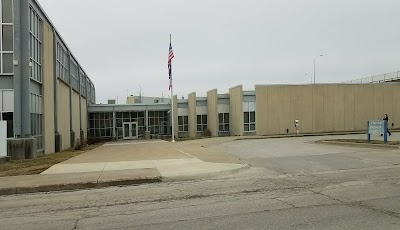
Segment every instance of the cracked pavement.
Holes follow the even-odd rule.
[[[0,197],[0,229],[198,229],[400,229],[400,150],[363,149],[316,144],[310,143],[318,137],[306,138],[294,138],[238,141],[212,144],[209,140],[204,146],[211,149],[223,149],[249,163],[253,167],[237,174],[207,180],[176,182],[87,190],[6,196]]]

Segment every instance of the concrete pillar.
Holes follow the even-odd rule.
[[[197,136],[197,123],[196,104],[196,94],[197,93],[193,92],[192,93],[188,95],[188,125],[189,137],[193,138]]]
[[[174,95],[173,98],[174,103],[173,104],[172,108],[174,112],[173,111],[174,115],[174,126],[175,126],[174,128],[175,138],[179,137],[178,136],[178,131],[179,133],[178,126],[178,111],[177,106],[178,104],[177,99],[178,101],[177,96],[178,95]]]
[[[21,128],[17,127],[17,132],[21,129],[21,137],[31,137],[30,107],[30,72],[31,68],[30,65],[29,42],[23,42],[25,41],[29,41],[30,37],[29,30],[29,5],[28,1],[13,1],[20,3],[19,7],[20,17],[19,25],[20,33],[19,40],[15,44],[19,44],[20,52],[20,73],[17,87],[18,88],[16,94],[18,94],[15,102],[21,108],[17,108],[14,113],[18,120],[19,113],[20,117]],[[14,121],[19,123],[19,120]]]
[[[243,126],[243,93],[242,84],[237,86],[229,89],[230,99],[230,123],[231,135],[240,136],[244,135],[243,134],[244,127]]]
[[[207,125],[211,132],[212,136],[218,136],[218,124],[219,126],[218,117],[218,98],[217,89],[214,89],[208,92],[207,93]]]

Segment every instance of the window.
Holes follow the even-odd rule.
[[[79,83],[80,85],[78,78],[79,71],[78,68],[79,68],[77,63],[71,56],[70,71],[70,76],[71,74],[70,82],[71,86],[75,91],[79,92]]]
[[[95,102],[95,89],[93,83],[91,85],[90,93],[91,91],[90,102],[94,104]]]
[[[86,98],[89,99],[90,97],[90,82],[89,78],[86,77]]]
[[[255,131],[255,111],[251,111],[253,112],[244,112],[244,132],[251,132]]]
[[[10,138],[14,136],[13,126],[13,122],[14,102],[14,91],[12,90],[0,90],[0,121],[7,121],[7,138]]]
[[[37,150],[38,152],[43,150],[43,125],[42,100],[42,96],[40,95],[35,94],[31,93],[30,111],[31,115],[31,135],[37,139]]]
[[[1,12],[0,25],[0,74],[13,74],[14,70],[13,60],[14,40],[13,14],[13,0],[0,0],[0,8]]]
[[[113,113],[111,112],[101,112],[97,113],[90,113],[89,118],[89,136],[98,138],[101,137],[112,137],[113,135]]]
[[[30,51],[30,63],[31,71],[30,77],[35,80],[41,83],[42,81],[42,25],[42,21],[39,16],[33,9],[34,8],[30,7],[29,18],[30,16],[30,29],[29,27],[30,35],[29,47]]]
[[[69,73],[68,69],[69,63],[69,55],[66,49],[59,41],[57,41],[56,54],[56,72],[57,78],[61,79],[68,84],[70,83],[69,78]]]
[[[230,131],[229,128],[229,113],[220,113],[218,114],[219,122],[219,131]]]
[[[207,128],[207,115],[197,115],[197,132],[204,132]]]
[[[86,78],[85,74],[81,68],[80,71],[80,92],[82,96],[86,97]]]
[[[188,132],[188,116],[178,116],[178,131],[181,132]]]
[[[167,111],[149,111],[148,114],[148,122],[149,130],[151,134],[167,134],[168,132],[168,128],[167,123],[168,125],[168,120]]]

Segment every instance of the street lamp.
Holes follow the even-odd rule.
[[[313,82],[313,78],[311,76],[310,78],[311,84]],[[305,74],[305,78],[308,78],[309,74]]]
[[[322,57],[324,55],[321,54],[315,58],[314,59],[314,85],[315,83],[315,74],[316,70],[315,72],[316,66],[316,61],[318,57]]]

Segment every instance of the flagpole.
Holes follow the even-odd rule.
[[[171,118],[172,122],[171,120],[172,126],[172,141],[170,142],[175,142],[174,131],[174,110],[173,108],[174,104],[173,87],[172,69],[172,61],[170,65],[171,71],[170,82],[171,86]],[[171,33],[170,35],[170,45],[171,43]]]

